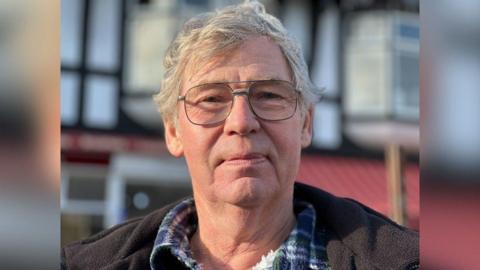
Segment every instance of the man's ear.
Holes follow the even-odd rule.
[[[180,157],[183,156],[183,144],[179,135],[178,129],[177,125],[172,121],[174,120],[167,120],[169,121],[164,121],[165,135],[166,144],[169,151],[172,155],[176,157]]]
[[[305,148],[309,146],[311,142],[312,136],[312,125],[314,109],[312,105],[305,113],[303,125],[301,133],[301,142],[302,148]]]

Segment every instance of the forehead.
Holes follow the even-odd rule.
[[[199,84],[211,82],[225,82],[255,80],[261,80],[274,79],[291,81],[291,72],[287,61],[279,45],[266,37],[261,36],[259,37],[253,37],[248,39],[239,46],[218,56],[196,63],[196,67],[185,73],[185,78],[184,89]]]

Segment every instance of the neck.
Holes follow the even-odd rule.
[[[198,229],[191,240],[192,251],[196,260],[208,269],[245,269],[253,267],[259,260],[271,250],[276,250],[289,235],[295,224],[295,218],[293,213],[292,196],[253,207],[246,208],[228,204],[211,203],[195,198],[198,218]]]

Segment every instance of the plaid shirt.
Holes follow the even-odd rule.
[[[296,225],[286,240],[279,249],[273,262],[272,268],[267,269],[330,269],[327,258],[325,245],[327,233],[325,228],[315,228],[316,222],[316,215],[315,210],[311,204],[304,202],[294,202],[294,211],[296,215]],[[155,261],[162,251],[168,250],[174,256],[179,260],[184,263],[187,268],[197,270],[202,269],[199,263],[194,260],[192,254],[189,244],[189,240],[196,230],[197,226],[197,220],[196,211],[193,199],[187,199],[177,205],[167,213],[159,228],[150,259],[151,269],[156,270]]]

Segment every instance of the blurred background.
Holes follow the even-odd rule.
[[[439,0],[439,1],[421,1],[421,53],[420,64],[421,86],[421,180],[421,259],[422,269],[479,269],[480,237],[480,154],[480,1],[470,0],[461,0],[457,1]]]
[[[57,269],[60,243],[59,201],[60,163],[60,74],[59,70],[60,56],[60,1],[25,0],[27,1],[3,0],[0,4],[0,269]]]
[[[216,0],[61,0],[61,192],[61,240],[62,244],[87,236],[133,217],[142,215],[191,193],[191,186],[185,160],[171,157],[165,147],[161,120],[151,97],[159,88],[163,72],[163,58],[167,47],[185,20],[196,14],[239,2]],[[370,0],[313,1],[307,0],[262,0],[268,11],[279,17],[288,30],[300,41],[313,81],[317,87],[324,89],[324,97],[315,107],[313,144],[303,153],[298,180],[338,195],[353,198],[389,216],[398,222],[419,230],[419,2],[415,0],[378,1]]]

